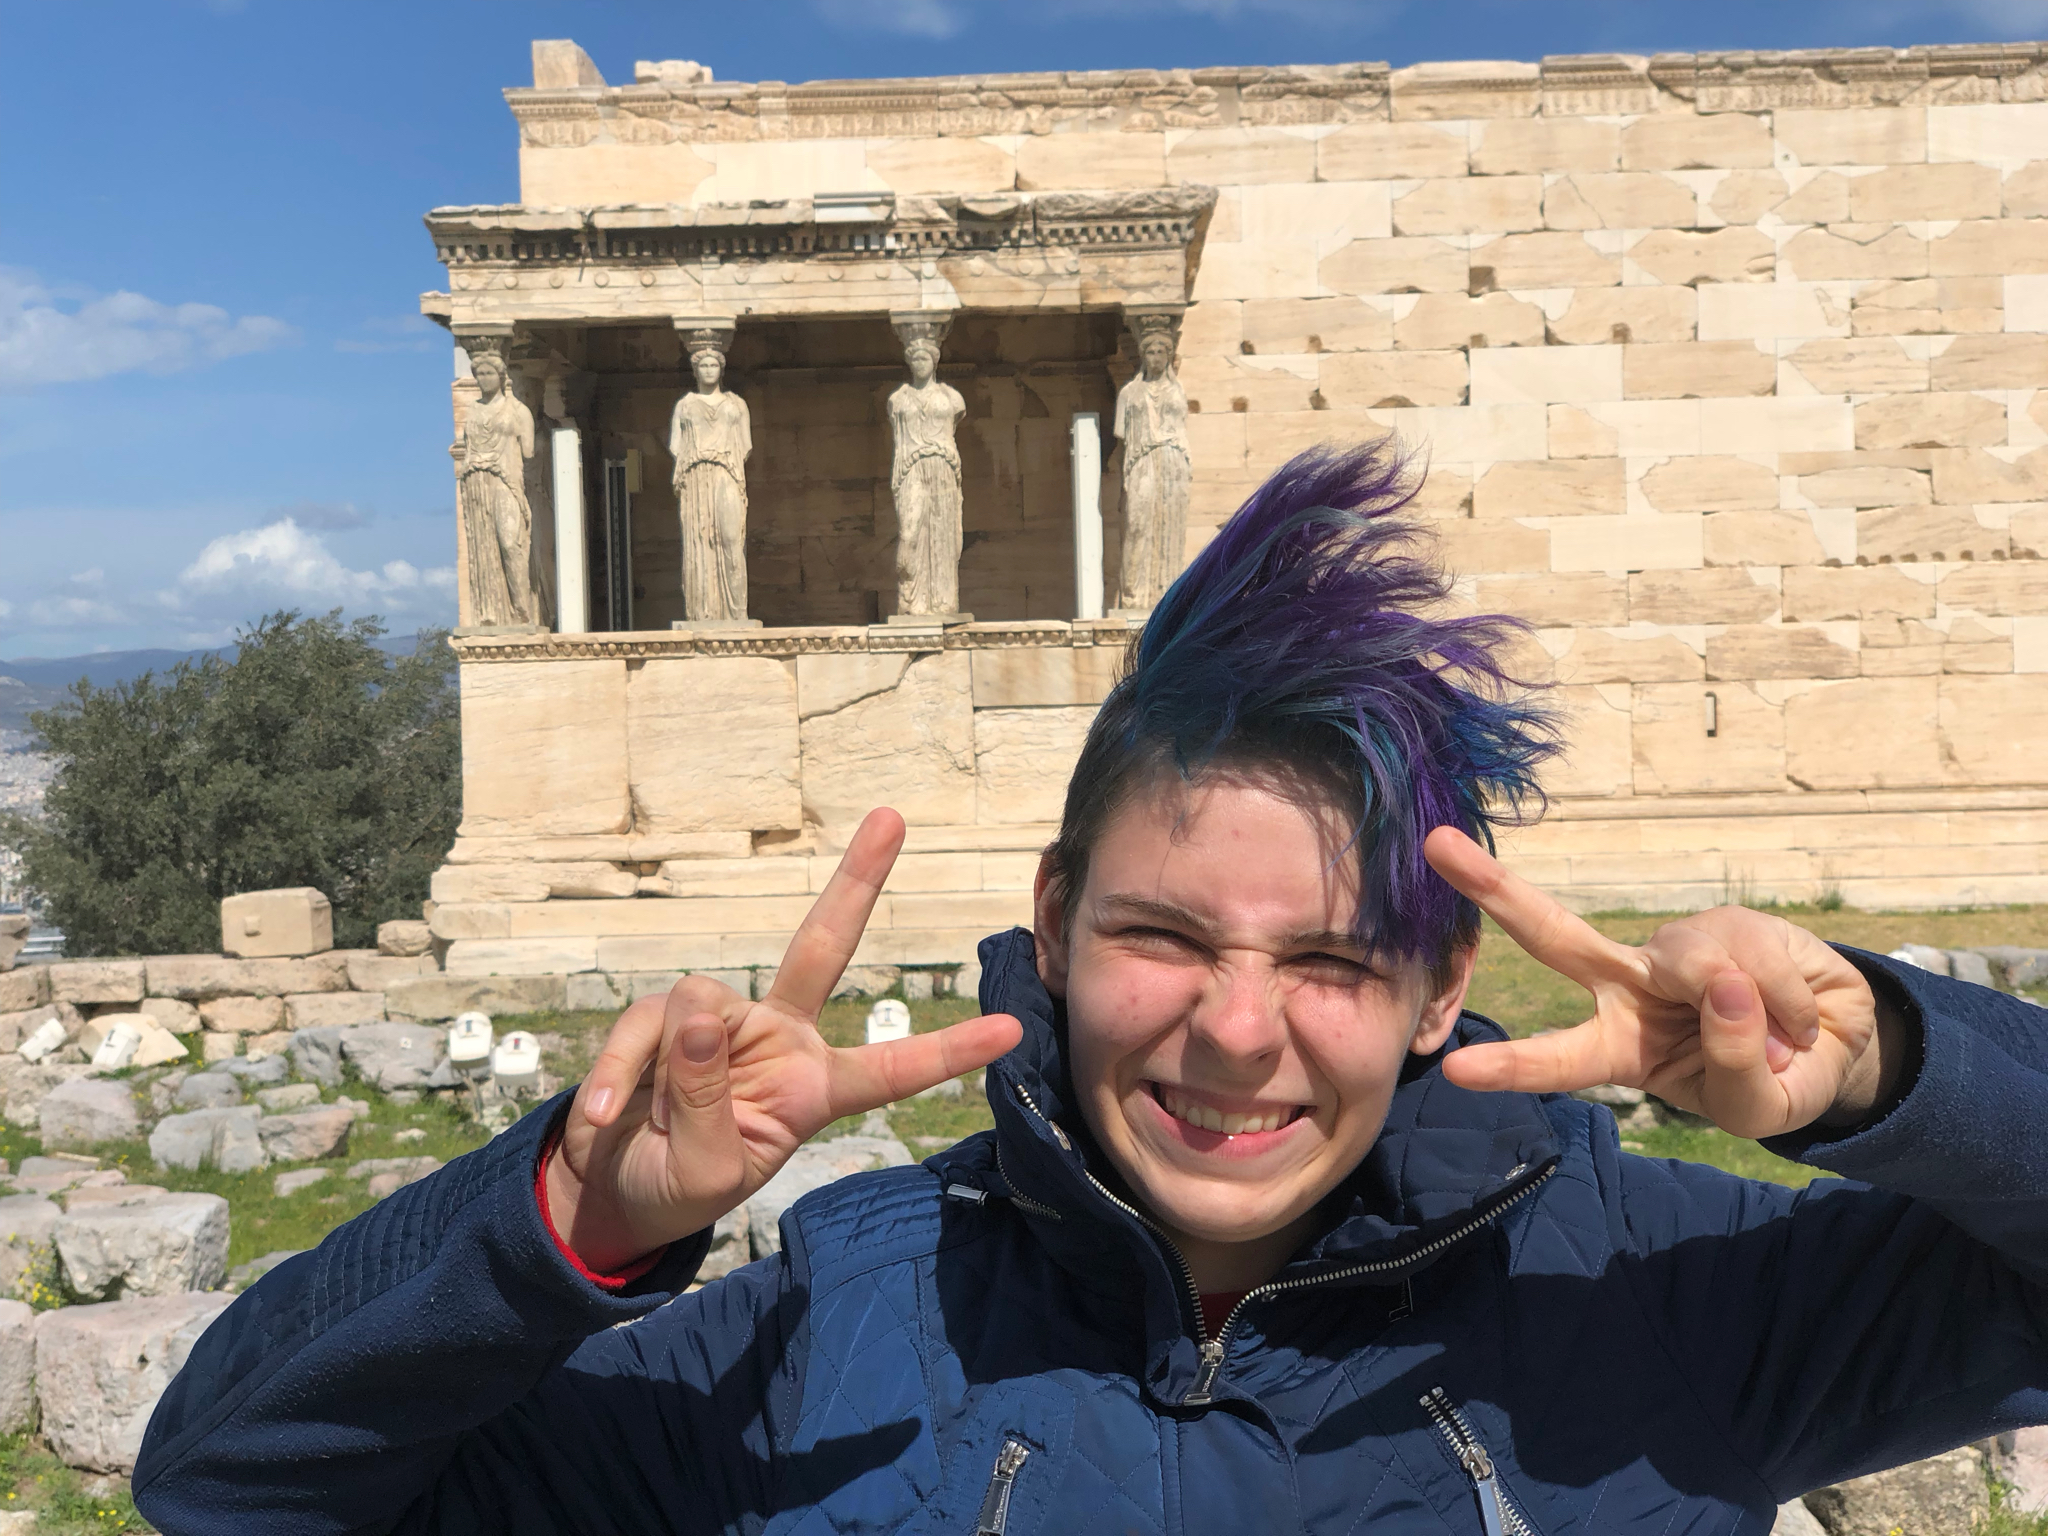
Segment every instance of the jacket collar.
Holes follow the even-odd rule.
[[[1409,1057],[1379,1138],[1356,1170],[1325,1202],[1326,1224],[1276,1279],[1312,1279],[1362,1265],[1381,1266],[1387,1281],[1398,1280],[1435,1256],[1440,1239],[1467,1226],[1556,1161],[1559,1147],[1538,1098],[1526,1094],[1472,1092],[1450,1083],[1441,1072],[1443,1057],[1455,1046],[1507,1038],[1494,1022],[1467,1011],[1443,1051],[1427,1058]],[[1018,927],[982,941],[981,1007],[1020,1019],[1023,1041],[986,1073],[1002,1178],[1023,1201],[1059,1212],[1061,1221],[1039,1223],[1056,1258],[1069,1270],[1101,1277],[1108,1254],[1120,1250],[1144,1273],[1148,1335],[1185,1334],[1191,1303],[1170,1252],[1117,1193],[1114,1175],[1088,1135],[1065,1062],[1065,1009],[1038,980],[1032,935]]]

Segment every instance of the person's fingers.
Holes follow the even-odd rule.
[[[705,1192],[739,1190],[746,1177],[746,1156],[731,1097],[728,1022],[715,1013],[700,1012],[682,1018],[670,1041],[652,1111],[655,1129],[668,1138],[671,1176],[677,1186],[700,1198]]]
[[[1820,1034],[1820,1010],[1811,979],[1793,947],[1794,941],[1807,941],[1808,936],[1783,919],[1741,908],[1727,907],[1701,913],[1685,922],[1716,937],[1733,963],[1756,981],[1766,1010],[1790,1044],[1810,1046]]]
[[[1613,1081],[1619,1065],[1611,1060],[1608,1043],[1593,1020],[1572,1028],[1520,1040],[1474,1044],[1451,1052],[1444,1058],[1443,1075],[1459,1086],[1480,1091],[1569,1092]]]
[[[574,1108],[592,1127],[602,1129],[616,1120],[655,1061],[664,1033],[664,999],[650,996],[633,1003],[620,1015],[591,1069],[578,1090]]]
[[[1732,966],[1707,983],[1700,1007],[1700,1040],[1704,1071],[1701,1092],[1704,1108],[1720,1127],[1734,1134],[1752,1137],[1767,1135],[1783,1128],[1787,1099],[1771,1067],[1767,1045],[1770,1031],[1762,999],[1753,978]]]
[[[815,1019],[852,957],[906,834],[903,819],[895,810],[880,808],[870,812],[856,831],[830,880],[791,940],[765,1002],[785,1013]]]
[[[1793,1044],[1810,1045],[1818,1030],[1818,1009],[1809,982],[1775,937],[1733,932],[1740,949],[1725,943],[1723,932],[1692,919],[1663,926],[1642,949],[1648,984],[1654,994],[1703,1014],[1707,991],[1721,976],[1734,971],[1749,976],[1763,1005],[1767,1024],[1767,1055],[1780,1069],[1792,1059]]]
[[[1631,949],[1608,940],[1537,887],[1510,872],[1462,831],[1448,825],[1435,828],[1425,840],[1424,854],[1438,874],[1492,917],[1516,944],[1545,966],[1590,988],[1594,982],[1621,976],[1634,977],[1640,972]]]
[[[666,1133],[670,1098],[676,1089],[671,1067],[679,1036],[686,1026],[697,1027],[714,1020],[726,1034],[741,1024],[752,1004],[732,987],[700,974],[681,977],[663,1000],[664,1024],[652,1073],[653,1101],[649,1112],[658,1130]]]
[[[836,1050],[831,1054],[829,1088],[831,1116],[835,1119],[885,1106],[994,1061],[1020,1043],[1023,1031],[1017,1020],[1007,1015],[989,1015],[904,1039]]]

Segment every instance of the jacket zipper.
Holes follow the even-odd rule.
[[[1030,1447],[1012,1435],[1005,1439],[997,1457],[975,1530],[975,1536],[1004,1536],[1016,1477],[1031,1453]]]
[[[1200,1361],[1194,1384],[1182,1400],[1183,1406],[1204,1406],[1214,1401],[1214,1390],[1225,1359],[1227,1339],[1248,1304],[1282,1292],[1338,1283],[1367,1275],[1409,1269],[1479,1230],[1542,1184],[1556,1170],[1553,1164],[1488,1212],[1402,1257],[1359,1264],[1323,1275],[1271,1282],[1247,1292],[1232,1308],[1214,1338],[1209,1337],[1202,1315],[1201,1294],[1186,1260],[1165,1232],[1143,1213],[1111,1192],[1083,1166],[1084,1177],[1106,1200],[1144,1226],[1161,1242],[1176,1263],[1191,1303]],[[1052,1125],[1021,1084],[1015,1086],[1019,1099],[1046,1124]]]
[[[1423,1396],[1419,1401],[1472,1482],[1486,1536],[1535,1536],[1530,1526],[1506,1494],[1490,1456],[1449,1396],[1439,1385]]]

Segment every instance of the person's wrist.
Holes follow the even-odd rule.
[[[577,1175],[559,1145],[549,1152],[542,1177],[547,1197],[545,1216],[554,1236],[589,1270],[600,1275],[621,1271],[665,1246],[667,1239],[648,1240],[617,1212],[606,1209],[606,1202]]]
[[[1833,1130],[1856,1126],[1867,1120],[1880,1105],[1889,1104],[1897,1093],[1899,1077],[1907,1056],[1905,1019],[1884,988],[1873,986],[1858,974],[1871,996],[1875,1023],[1867,1046],[1847,1072],[1834,1102],[1816,1123]]]

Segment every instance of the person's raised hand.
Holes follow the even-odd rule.
[[[1895,1044],[1881,1050],[1878,1010],[1869,985],[1855,967],[1813,935],[1779,917],[1738,907],[1718,908],[1665,924],[1640,948],[1610,941],[1536,887],[1509,872],[1461,831],[1439,826],[1425,841],[1425,855],[1443,879],[1480,906],[1528,955],[1592,993],[1592,1017],[1570,1029],[1518,1041],[1472,1045],[1447,1056],[1443,1072],[1454,1082],[1473,1089],[1566,1092],[1608,1083],[1640,1088],[1675,1106],[1705,1116],[1730,1133],[1752,1138],[1791,1132],[1818,1121],[1849,1124],[1868,1111],[1885,1090],[1884,1071],[1902,1055]]]
[[[858,828],[833,876],[793,937],[768,995],[757,1003],[708,978],[686,977],[664,998],[643,998],[622,1013],[569,1112],[561,1142],[546,1171],[549,1211],[557,1231],[585,1264],[603,1273],[704,1228],[760,1190],[806,1140],[840,1117],[867,1112],[989,1063],[1018,1044],[1022,1028],[1006,1015],[985,1016],[907,1039],[848,1048],[829,1047],[815,1027],[820,1011],[850,960],[904,838],[904,822],[894,811],[876,810]]]

